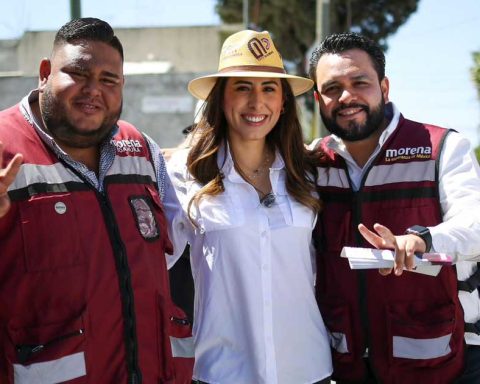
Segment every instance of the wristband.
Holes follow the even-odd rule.
[[[429,229],[423,226],[417,225],[412,226],[406,229],[405,234],[413,234],[420,237],[425,243],[426,247],[426,248],[425,252],[429,252],[431,250],[432,246],[432,238]]]

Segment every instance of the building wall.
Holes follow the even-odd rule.
[[[174,72],[196,72],[211,71],[217,68],[218,64],[218,57],[221,46],[220,36],[218,27],[185,27],[181,28],[155,28],[133,29],[117,29],[116,31],[119,38],[124,46],[125,57],[125,61],[166,61],[172,63]]]
[[[18,40],[0,40],[0,72],[9,72],[18,71],[18,62],[17,49],[19,42]]]
[[[0,111],[15,104],[19,102],[21,98],[38,85],[38,79],[35,77],[31,77],[14,76],[10,77],[0,77]]]
[[[132,28],[122,29],[116,27],[115,31],[124,48],[125,61],[130,62],[153,61],[166,61],[172,63],[172,72],[203,72],[216,70],[218,63],[218,57],[222,42],[224,27],[216,26],[203,26],[201,27],[150,28]],[[40,32],[26,32],[18,42],[17,50],[18,60],[18,68],[25,76],[36,76],[38,72],[38,65],[41,59],[50,55],[55,32],[48,31]]]
[[[43,32],[26,32],[19,41],[17,50],[19,71],[25,76],[37,76],[40,62],[44,57],[49,57],[52,49],[52,45],[55,34],[54,32],[47,31]]]
[[[124,95],[124,105],[122,118],[132,123],[150,136],[162,147],[170,147],[175,146],[183,140],[182,130],[193,123],[195,107],[197,100],[187,92],[187,83],[198,74],[188,73],[180,74],[170,73],[158,75],[142,75],[128,76],[126,79]]]

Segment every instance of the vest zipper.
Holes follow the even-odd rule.
[[[142,384],[142,377],[138,363],[138,346],[136,328],[136,320],[135,311],[133,290],[130,271],[125,246],[121,238],[118,225],[110,202],[107,197],[105,189],[104,193],[97,193],[111,243],[115,261],[121,296],[122,307],[124,326],[124,338],[126,354],[126,359],[128,375],[128,383],[133,384]]]
[[[34,355],[44,350],[52,345],[69,338],[82,335],[84,332],[83,328],[55,338],[45,343],[41,344],[21,344],[16,346],[17,358],[20,364],[24,364]]]
[[[360,318],[363,330],[365,347],[369,354],[372,352],[369,350],[370,344],[370,332],[368,311],[367,288],[367,271],[360,270],[357,271],[358,285],[358,295],[360,314]],[[361,189],[360,190],[353,192],[353,204],[352,230],[354,230],[361,221],[362,223],[361,210],[363,201]],[[363,245],[363,238],[359,232],[355,230],[355,241],[359,247]],[[362,182],[362,186],[363,188],[363,180]]]
[[[138,384],[139,382],[138,377],[136,372],[132,372],[130,383],[131,384]]]
[[[96,195],[103,215],[111,244],[116,266],[122,305],[122,312],[124,324],[124,341],[126,353],[126,360],[129,384],[142,384],[142,377],[138,362],[138,348],[133,289],[131,283],[130,271],[127,258],[125,246],[121,238],[113,209],[106,193],[107,184],[105,184],[103,192],[99,192],[96,188],[93,187],[88,179],[73,167],[66,162],[62,161],[62,163],[87,184]]]
[[[358,293],[361,323],[365,340],[365,351],[362,351],[367,354],[368,364],[370,365],[371,371],[377,382],[379,382],[378,374],[376,369],[372,362],[372,355],[378,352],[371,349],[371,327],[368,309],[368,294],[367,296],[368,287],[367,274],[370,272],[367,270],[358,270]],[[367,178],[381,151],[376,154],[374,159],[368,164],[368,168],[363,175],[358,191],[353,190],[353,184],[350,180],[350,187],[354,194],[354,205],[353,203],[354,217],[355,239],[358,246],[364,246],[365,242],[362,235],[356,229],[359,223],[363,222],[362,214],[363,196],[363,191]]]

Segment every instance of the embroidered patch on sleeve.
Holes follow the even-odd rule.
[[[153,241],[159,237],[159,230],[156,219],[154,215],[152,206],[150,202],[147,197],[143,196],[139,196],[135,197],[130,197],[130,204],[137,223],[137,227],[141,235],[147,240]]]

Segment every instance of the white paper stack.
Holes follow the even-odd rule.
[[[387,250],[367,248],[348,247],[344,247],[340,256],[348,258],[349,264],[351,269],[368,269],[393,268],[394,264],[394,252],[391,250]],[[415,260],[415,269],[410,272],[414,272],[433,276],[437,276],[440,271],[442,265],[452,265],[452,257],[441,253],[424,253],[416,255]]]

